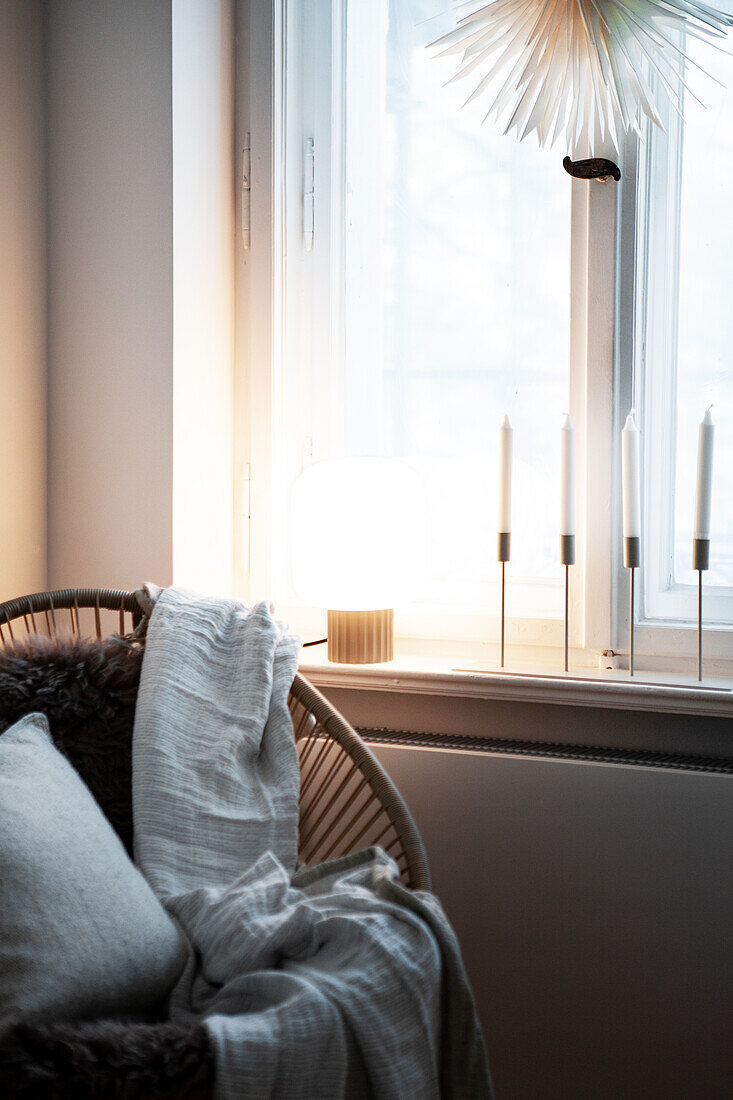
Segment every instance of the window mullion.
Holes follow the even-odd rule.
[[[612,642],[612,615],[613,538],[615,527],[613,456],[613,377],[615,310],[617,189],[612,182],[600,183],[573,180],[571,290],[571,409],[577,432],[579,504],[579,569],[575,570],[571,595],[574,618],[581,621],[581,643],[585,648],[606,649]]]

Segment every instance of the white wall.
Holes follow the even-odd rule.
[[[0,584],[0,601],[46,587],[46,404],[45,349],[46,334],[44,140],[41,0],[4,0],[0,5],[0,310]]]
[[[173,511],[173,581],[213,593],[231,593],[233,553],[234,313],[234,0],[173,0],[173,204],[174,260]]]
[[[47,5],[49,286],[48,386],[49,390],[49,582],[52,587],[71,585],[136,586],[146,579],[169,584],[172,573],[173,247],[171,0],[65,0]]]
[[[66,0],[47,5],[49,250],[49,584],[135,587],[146,579],[180,582],[211,591],[229,592],[232,566],[233,215],[233,0]]]

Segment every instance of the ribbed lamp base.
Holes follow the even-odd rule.
[[[393,609],[358,611],[327,610],[328,659],[334,663],[363,664],[380,663],[393,659]]]

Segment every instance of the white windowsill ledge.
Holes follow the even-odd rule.
[[[304,650],[300,667],[301,673],[319,688],[335,688],[508,701],[686,714],[733,718],[733,680],[710,677],[698,685],[694,677],[639,670],[631,680],[627,670],[575,669],[566,674],[548,667],[523,667],[517,664],[503,670],[482,662],[399,655],[392,662],[376,665],[340,665],[327,661],[325,645]]]

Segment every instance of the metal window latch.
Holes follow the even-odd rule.
[[[306,251],[312,251],[314,240],[314,184],[315,180],[314,169],[314,139],[308,138],[306,146],[304,165],[303,218],[304,247]]]
[[[620,661],[619,654],[615,653],[613,649],[607,649],[602,651],[598,656],[598,668],[606,670],[616,670],[620,668]]]
[[[241,212],[241,223],[243,246],[245,250],[249,250],[251,245],[251,161],[250,134],[249,131],[246,135],[242,158]]]

